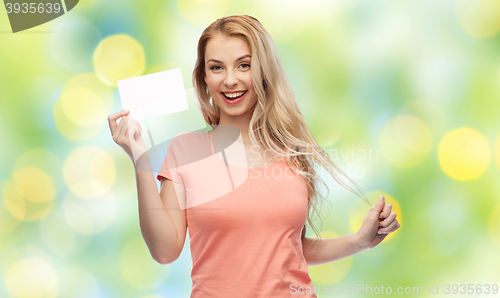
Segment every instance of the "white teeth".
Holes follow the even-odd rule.
[[[226,97],[231,98],[235,98],[240,96],[243,95],[244,92],[241,92],[237,93],[224,93]]]

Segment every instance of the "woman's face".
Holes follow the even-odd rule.
[[[251,59],[250,50],[247,44],[242,38],[236,37],[230,37],[220,34],[208,41],[205,54],[205,80],[212,98],[221,109],[221,114],[224,113],[230,116],[238,116],[253,112],[252,108],[257,101],[257,96],[253,88],[253,82],[250,69]]]

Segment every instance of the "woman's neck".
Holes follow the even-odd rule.
[[[253,108],[241,115],[233,116],[227,114],[222,111],[220,117],[219,125],[225,125],[234,127],[238,129],[241,134],[242,140],[245,145],[250,145],[251,141],[249,135],[249,126],[251,118],[253,114]]]

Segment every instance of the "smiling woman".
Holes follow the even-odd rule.
[[[316,206],[320,197],[317,182],[323,182],[317,172],[315,166],[322,166],[343,186],[357,194],[369,204],[361,189],[334,163],[314,139],[300,111],[271,37],[257,19],[246,15],[220,18],[203,31],[198,44],[197,59],[193,74],[193,82],[205,121],[212,127],[212,131],[189,133],[173,139],[156,178],[162,182],[159,195],[151,172],[136,168],[141,232],[153,258],[162,264],[172,263],[178,258],[183,248],[188,225],[192,262],[192,297],[291,297],[295,287],[314,289],[307,266],[321,264],[347,257],[375,246],[399,227],[396,215],[382,196],[365,217],[359,231],[353,234],[333,239],[305,238],[306,221],[319,236],[311,220],[310,211],[317,211]],[[132,152],[141,148],[145,152],[139,122],[126,116],[129,111],[121,111],[108,117],[113,137],[135,163]],[[229,131],[223,127],[237,128],[246,156],[253,162],[247,169],[226,164],[217,172],[217,153],[215,140],[229,137]],[[197,158],[193,158],[193,148],[206,148],[210,154],[199,163]],[[226,173],[235,176],[226,192],[222,190]],[[337,176],[336,171],[347,178],[356,188],[351,188]],[[313,292],[307,292],[305,297],[317,297]],[[240,177],[249,177],[241,183],[237,183]],[[194,199],[203,200],[201,204],[193,204]],[[216,191],[218,196],[208,200]],[[121,117],[122,121],[117,125],[116,120]],[[181,160],[196,160],[188,163]]]
[[[216,105],[220,107],[223,118],[241,116],[246,114],[245,119],[249,120],[253,111],[254,106],[257,101],[257,96],[253,88],[253,82],[251,72],[251,61],[250,48],[242,38],[220,34],[213,38],[207,43],[206,50],[206,65],[204,81],[207,85],[212,98]]]

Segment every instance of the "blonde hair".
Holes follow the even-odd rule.
[[[253,144],[261,144],[265,149],[257,146],[266,160],[265,150],[271,150],[275,155],[286,156],[287,163],[294,172],[301,175],[305,179],[308,189],[308,211],[312,209],[319,215],[316,199],[322,197],[316,182],[321,182],[329,192],[328,187],[315,168],[315,163],[324,168],[337,182],[363,199],[371,205],[364,195],[363,190],[337,166],[317,143],[306,124],[305,120],[297,105],[295,97],[272,39],[269,34],[256,18],[246,15],[239,15],[220,18],[206,28],[199,39],[197,51],[197,59],[193,73],[193,85],[200,101],[200,107],[205,120],[213,129],[219,124],[220,116],[220,109],[211,98],[208,88],[204,80],[205,72],[205,53],[208,41],[220,34],[231,37],[239,37],[246,41],[251,51],[251,71],[253,86],[258,98],[250,123],[249,135]],[[346,184],[335,174],[335,170],[346,178],[355,186],[355,190]],[[319,239],[319,233],[312,222],[312,218],[308,212],[307,221]],[[306,234],[304,226],[302,237]]]

